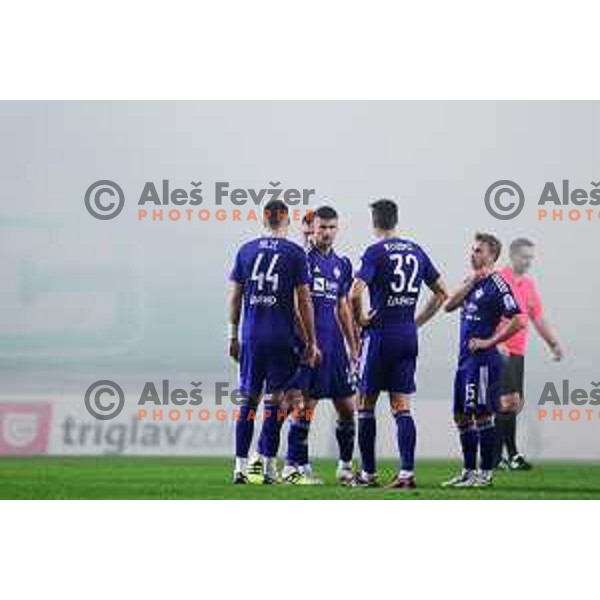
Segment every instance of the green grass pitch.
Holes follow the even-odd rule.
[[[220,458],[102,457],[30,457],[0,458],[0,498],[7,499],[362,499],[600,499],[600,463],[574,462],[540,462],[529,472],[502,472],[497,475],[493,488],[456,490],[441,489],[440,483],[460,469],[458,461],[440,460],[421,460],[417,468],[417,490],[354,489],[337,486],[334,475],[334,460],[316,460],[316,472],[326,481],[323,486],[263,485],[233,486],[230,482],[232,460]],[[380,478],[384,484],[393,477],[395,461],[380,461]]]

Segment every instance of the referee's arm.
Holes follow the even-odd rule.
[[[564,355],[562,348],[558,339],[550,325],[543,315],[542,303],[541,298],[537,289],[534,284],[531,301],[529,308],[529,316],[535,327],[538,333],[549,347],[556,361],[560,361]]]

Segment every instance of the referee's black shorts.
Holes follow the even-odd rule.
[[[503,364],[500,383],[501,395],[507,395],[517,393],[523,398],[524,382],[524,356],[518,355],[509,355],[507,356],[503,356]]]

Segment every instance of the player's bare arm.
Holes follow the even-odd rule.
[[[517,314],[511,318],[507,325],[499,329],[495,335],[487,339],[473,338],[469,341],[469,348],[471,352],[490,349],[508,340],[524,327],[523,319],[522,316]]]
[[[415,322],[419,328],[424,325],[435,316],[442,307],[448,298],[448,292],[446,284],[441,277],[428,286],[433,294],[427,301],[423,309],[415,318]]]
[[[296,298],[297,308],[302,328],[306,336],[306,360],[312,366],[320,362],[320,352],[316,340],[313,305],[309,285],[301,285],[296,287]]]
[[[360,278],[355,278],[352,285],[349,296],[350,298],[350,303],[354,320],[359,327],[365,327],[369,325],[370,321],[370,317],[364,315],[363,312],[362,297],[368,285]]]
[[[229,356],[237,362],[239,361],[240,349],[238,334],[239,324],[241,316],[243,289],[241,284],[234,282],[231,286],[229,298],[229,329],[228,333],[229,343]]]
[[[465,299],[474,286],[476,282],[474,275],[470,275],[461,285],[448,299],[444,307],[446,312],[452,312],[461,307]]]
[[[298,298],[297,293],[294,297],[295,309],[295,314],[294,314],[296,329],[306,346],[309,343],[308,336],[301,318],[300,313],[298,306]]]
[[[556,361],[559,361],[563,358],[564,354],[563,350],[558,340],[551,327],[543,316],[536,319],[534,317],[532,320],[538,333],[549,347]]]
[[[358,354],[358,340],[350,306],[347,297],[341,297],[338,302],[337,313],[339,322],[345,339],[350,351],[351,358],[353,363],[357,360]]]

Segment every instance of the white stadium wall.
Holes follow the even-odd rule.
[[[114,419],[102,421],[92,418],[84,406],[83,397],[50,395],[3,397],[0,401],[0,454],[16,455],[35,454],[66,455],[151,455],[174,456],[228,456],[232,453],[233,433],[233,409],[215,405],[208,397],[199,408],[195,408],[193,420],[188,421],[183,408],[178,421],[169,420],[167,413],[175,407],[157,407],[153,410],[163,410],[163,420],[139,420],[137,398],[127,396],[124,410]],[[600,431],[598,413],[595,422],[586,421],[583,416],[577,421],[570,420],[567,412],[563,412],[563,420],[538,420],[537,410],[524,410],[520,418],[521,448],[533,459],[599,459],[597,442]],[[440,401],[420,400],[415,403],[415,413],[418,430],[417,456],[425,458],[459,457],[458,442],[447,405]],[[337,451],[334,431],[336,415],[330,402],[324,400],[317,409],[311,433],[311,454],[317,457],[335,457]],[[394,425],[383,400],[378,410],[378,454],[382,457],[397,457]],[[286,425],[282,437],[282,450],[285,450]],[[260,428],[261,413],[257,417],[256,431]],[[201,407],[203,414],[197,417]],[[152,408],[146,407],[151,415]]]

